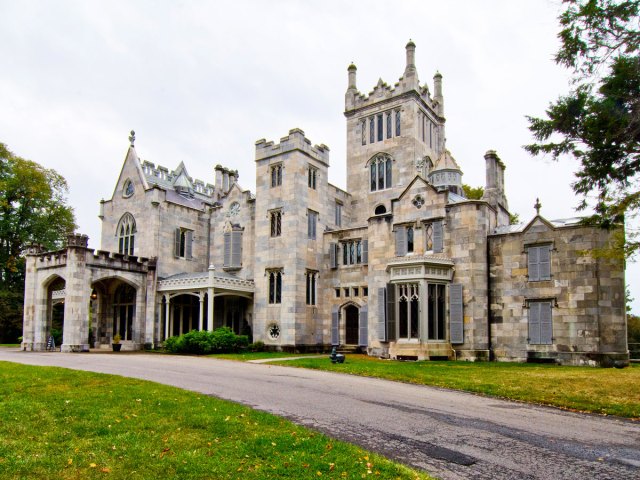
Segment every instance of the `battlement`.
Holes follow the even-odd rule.
[[[176,171],[172,170],[160,165],[156,165],[150,161],[144,160],[141,165],[144,173],[148,181],[153,184],[166,187],[172,185],[177,175]],[[205,196],[211,196],[214,194],[215,188],[213,184],[205,182],[199,179],[192,179],[190,176],[189,179],[193,185],[194,191]]]
[[[323,144],[313,146],[310,140],[306,138],[304,131],[298,128],[295,128],[289,131],[289,135],[281,138],[279,144],[274,144],[274,142],[263,139],[256,141],[256,161],[258,161],[277,156],[294,151],[300,151],[312,158],[324,164],[329,167],[329,147]]]
[[[350,64],[348,68],[349,83],[345,98],[345,115],[350,116],[358,110],[389,101],[399,97],[413,94],[436,116],[443,116],[442,81],[442,75],[437,72],[434,76],[434,97],[431,96],[429,88],[426,84],[420,85],[415,64],[415,44],[410,40],[406,47],[407,57],[407,63],[404,73],[392,87],[380,78],[373,90],[366,95],[358,91],[356,84],[356,73],[357,69],[354,64]]]

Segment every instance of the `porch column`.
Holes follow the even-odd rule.
[[[164,295],[165,303],[165,334],[164,338],[165,340],[169,337],[170,321],[170,298],[168,295]]]
[[[209,282],[207,292],[207,298],[208,326],[208,331],[213,331],[214,327],[214,285],[215,269],[214,265],[210,265],[208,270],[209,276]]]
[[[199,295],[199,328],[198,328],[201,332],[203,329],[203,325],[204,305],[204,292],[200,292]]]

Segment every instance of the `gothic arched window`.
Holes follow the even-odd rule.
[[[116,234],[118,238],[118,252],[127,255],[134,255],[134,249],[136,229],[136,225],[134,217],[129,213],[125,213],[118,223]]]
[[[372,192],[391,188],[392,184],[392,161],[391,157],[385,154],[379,154],[370,161],[370,189]]]

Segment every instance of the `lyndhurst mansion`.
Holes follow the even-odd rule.
[[[367,96],[357,89],[355,64],[349,65],[345,105],[347,140],[347,191],[328,183],[329,147],[312,144],[301,129],[293,129],[277,143],[261,139],[255,143],[256,193],[241,189],[237,173],[218,164],[209,183],[190,177],[183,162],[174,171],[142,159],[136,153],[134,133],[111,199],[100,201],[101,250],[89,250],[87,235],[71,234],[64,249],[48,253],[33,245],[27,251],[23,350],[45,350],[53,326],[63,329],[62,351],[73,352],[109,347],[115,334],[121,335],[123,349],[155,348],[170,336],[227,326],[275,350],[325,350],[333,346],[350,347],[383,358],[533,361],[602,365],[629,361],[626,337],[624,265],[591,254],[609,243],[610,232],[581,224],[578,218],[551,220],[539,213],[522,224],[511,225],[505,187],[505,165],[494,150],[485,153],[486,182],[482,199],[467,199],[462,188],[462,170],[445,145],[445,115],[441,74],[435,73],[432,87],[419,82],[415,61],[415,44],[406,44],[406,69],[393,87],[380,80]]]

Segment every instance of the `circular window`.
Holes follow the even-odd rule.
[[[269,337],[273,340],[277,340],[279,338],[280,334],[280,329],[278,325],[279,324],[274,323],[269,325],[268,330],[267,328]]]
[[[127,180],[124,185],[123,191],[123,195],[124,197],[128,197],[132,196],[134,192],[134,188],[133,184],[131,180]]]

